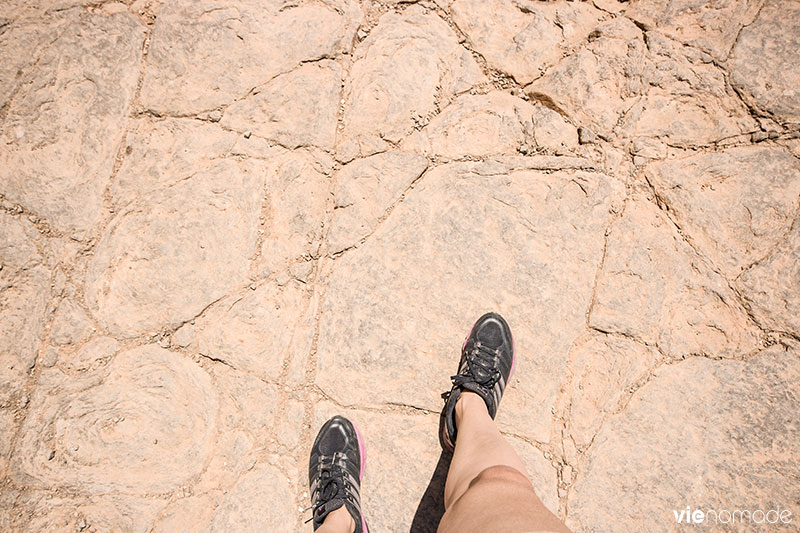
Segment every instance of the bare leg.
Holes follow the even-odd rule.
[[[330,512],[319,529],[317,529],[315,533],[353,533],[355,529],[355,523],[344,505],[340,508]]]
[[[524,464],[500,433],[494,421],[489,415],[484,400],[472,392],[461,392],[455,410],[458,432],[455,449],[445,487],[445,514],[440,525],[440,531],[550,531],[569,532],[563,523],[544,506],[536,495],[528,478]]]

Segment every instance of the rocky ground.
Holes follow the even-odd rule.
[[[139,0],[129,3],[64,0],[2,0],[0,29],[0,531],[310,531],[305,469],[309,445],[323,420],[342,411],[358,423],[369,446],[363,497],[372,531],[433,531],[441,508],[441,484],[448,457],[440,457],[436,433],[441,402],[467,329],[482,312],[497,309],[509,319],[517,342],[518,370],[500,408],[499,425],[524,459],[543,502],[577,531],[675,530],[674,508],[800,508],[800,63],[800,4],[793,0],[634,1],[433,0],[405,2],[359,0]]]

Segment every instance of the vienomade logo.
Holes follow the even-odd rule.
[[[688,507],[673,510],[674,517],[677,522],[683,524],[701,524],[705,523],[718,524],[762,524],[783,525],[792,523],[792,512],[779,506],[773,509],[764,510],[760,509],[704,509]]]

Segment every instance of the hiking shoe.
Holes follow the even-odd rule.
[[[360,484],[364,473],[366,456],[363,441],[357,428],[348,419],[337,415],[325,423],[320,430],[312,446],[309,463],[309,481],[313,513],[312,518],[314,531],[319,528],[329,513],[344,505],[355,522],[355,533],[369,533],[361,508],[360,495]]]
[[[443,448],[453,451],[455,446],[457,432],[455,414],[456,403],[462,391],[470,391],[479,395],[485,402],[490,416],[494,419],[502,394],[514,371],[515,361],[513,342],[510,328],[504,319],[497,313],[487,313],[479,318],[470,331],[462,346],[461,357],[457,374],[451,377],[453,388],[443,395],[445,403],[440,420],[440,442]]]

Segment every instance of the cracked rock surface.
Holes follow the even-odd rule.
[[[366,438],[368,461],[361,500],[374,531],[435,531],[442,503],[443,464],[436,436],[442,392],[448,389],[464,334],[478,315],[496,309],[512,324],[518,365],[498,413],[498,426],[521,456],[542,502],[576,531],[674,531],[673,509],[782,507],[798,515],[800,440],[800,86],[798,4],[791,0],[656,1],[403,0],[5,1],[0,12],[0,531],[171,532],[308,531],[307,453],[320,424],[337,412],[353,418]]]

